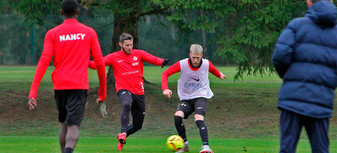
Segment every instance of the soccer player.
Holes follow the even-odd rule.
[[[335,91],[337,84],[337,30],[336,23],[337,9],[331,0],[306,0],[307,4],[309,8],[304,17],[297,18],[289,22],[287,26],[279,37],[273,54],[272,61],[278,74],[282,78],[283,83],[280,89],[278,100],[278,107],[281,111],[280,124],[280,153],[295,153],[302,128],[304,126],[310,141],[311,147],[313,153],[329,153],[329,140],[328,133],[330,118],[332,116]]]
[[[133,36],[127,33],[123,33],[120,37],[119,42],[121,49],[120,51],[112,53],[104,57],[105,66],[112,66],[116,82],[115,83],[115,88],[116,88],[118,97],[121,102],[122,106],[122,111],[120,116],[121,126],[121,133],[118,134],[117,139],[118,140],[117,149],[122,152],[123,146],[126,142],[126,138],[137,131],[141,129],[144,120],[145,114],[145,100],[144,91],[143,68],[143,61],[162,67],[168,63],[169,59],[162,59],[154,56],[142,50],[133,49]],[[133,121],[131,125],[129,125],[130,111],[131,111]],[[90,68],[95,69],[95,63],[90,61]]]
[[[179,135],[183,138],[185,142],[183,148],[179,152],[189,152],[189,146],[185,132],[185,129],[182,118],[187,119],[189,115],[195,112],[194,116],[196,125],[199,129],[200,134],[203,144],[202,149],[199,153],[213,153],[209,146],[208,137],[208,133],[207,128],[204,122],[204,117],[206,113],[207,99],[209,99],[214,95],[210,88],[208,76],[209,72],[223,80],[227,77],[223,73],[219,72],[212,63],[208,60],[203,58],[203,47],[197,44],[193,44],[190,48],[190,58],[184,59],[176,63],[163,72],[162,77],[162,87],[163,93],[166,97],[171,98],[172,92],[168,87],[167,81],[169,76],[178,72],[181,72],[180,77],[178,81],[178,95],[180,99],[180,103],[177,108],[177,110],[174,115],[174,119],[176,128]]]
[[[52,58],[55,69],[52,74],[52,79],[55,92],[55,99],[59,115],[59,121],[61,125],[59,136],[60,147],[62,153],[71,153],[74,149],[77,143],[79,136],[79,129],[84,113],[88,87],[88,68],[90,56],[91,55],[95,62],[99,79],[99,97],[96,102],[101,102],[105,100],[106,96],[106,76],[102,53],[96,33],[93,29],[78,22],[77,18],[79,14],[79,3],[75,0],[63,0],[61,6],[61,13],[65,19],[62,24],[48,31],[45,37],[44,44],[44,48],[38,64],[36,70],[35,76],[31,86],[28,103],[30,110],[34,109],[37,105],[36,96],[37,98],[37,92],[40,82],[44,75]]]

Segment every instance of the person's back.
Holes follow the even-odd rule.
[[[55,67],[52,76],[54,84],[54,89],[72,89],[75,87],[87,89],[88,87],[88,68],[90,56],[90,50],[96,50],[100,48],[96,35],[95,31],[91,28],[84,25],[80,23],[75,19],[67,19],[60,25],[52,29],[48,32],[46,37],[50,36],[50,41],[54,43],[55,49],[53,63]],[[91,43],[96,41],[98,43]]]
[[[106,97],[106,77],[102,54],[97,36],[94,30],[78,22],[77,18],[80,13],[78,0],[63,0],[61,6],[61,14],[65,17],[65,21],[60,25],[48,31],[45,37],[43,51],[41,57],[37,66],[28,101],[28,105],[30,109],[34,109],[37,105],[36,96],[37,98],[37,92],[40,82],[46,71],[52,58],[55,69],[52,74],[52,79],[54,86],[54,97],[58,112],[58,119],[61,124],[59,135],[59,139],[61,152],[68,153],[72,153],[77,143],[79,136],[79,129],[84,113],[87,95],[87,90],[89,89],[88,80],[88,70],[90,55],[92,56],[97,66],[97,71],[99,79],[99,97],[97,100],[98,103],[104,101]]]
[[[337,85],[337,32],[336,21],[337,11],[331,0],[306,0],[309,9],[304,17],[295,19],[290,22],[285,30],[281,34],[276,45],[273,55],[272,60],[276,70],[283,81],[279,94],[279,100],[278,107],[281,111],[280,118],[280,153],[295,153],[297,144],[301,133],[302,127],[305,127],[306,132],[310,141],[312,152],[329,153],[329,139],[328,135],[330,118],[332,114],[334,95],[334,91]]]
[[[336,7],[331,3],[327,1],[322,1],[314,4],[308,11],[305,17],[295,19],[289,23],[284,33],[294,35],[294,40],[284,37],[280,36],[274,52],[273,59],[276,69],[284,81],[279,93],[279,108],[289,110],[304,115],[317,118],[325,118],[331,116],[334,96],[334,90],[337,85],[337,76],[336,72],[337,66],[337,41],[336,12]],[[294,42],[295,45],[287,46]],[[285,50],[287,52],[280,52]]]

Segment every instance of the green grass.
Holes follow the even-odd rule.
[[[215,95],[209,102],[205,121],[209,130],[211,148],[216,152],[238,153],[247,151],[253,153],[268,153],[279,152],[279,134],[278,130],[279,120],[279,112],[276,107],[278,91],[282,81],[277,75],[257,76],[244,76],[244,80],[233,81],[236,71],[235,67],[216,67],[227,76],[227,80],[221,80],[210,74],[211,88]],[[36,66],[0,66],[0,152],[12,153],[21,152],[60,152],[57,137],[59,128],[55,104],[53,100],[53,86],[50,76],[54,67],[49,67],[40,85],[38,95],[39,107],[33,111],[29,111],[24,104],[29,93],[30,87],[35,72]],[[176,134],[172,116],[179,101],[176,91],[176,83],[180,73],[172,75],[168,80],[169,86],[173,92],[172,99],[167,99],[162,95],[161,86],[161,74],[167,67],[163,69],[157,66],[144,66],[144,77],[156,85],[146,85],[146,116],[142,130],[129,138],[124,152],[168,152],[164,145],[165,140],[169,135]],[[95,100],[96,95],[92,94],[88,98],[89,104],[81,128],[81,136],[75,152],[115,152],[115,137],[119,130],[119,117],[120,105],[116,97],[115,93],[111,93],[111,88],[109,93],[107,99],[109,118],[104,120],[97,111],[99,106],[91,102]],[[198,152],[200,148],[199,132],[196,128],[193,117],[183,121],[187,129],[187,134],[192,147],[190,152]],[[337,119],[332,117],[330,127],[330,146],[331,152],[337,152]],[[304,129],[298,147],[298,152],[312,152]],[[89,87],[99,86],[96,71],[89,69]]]
[[[48,137],[6,136],[2,136],[0,139],[0,151],[7,153],[16,153],[21,152],[30,153],[34,153],[38,152],[43,153],[59,153],[60,150],[57,137]],[[214,152],[221,153],[238,153],[242,152],[257,153],[277,153],[279,150],[279,140],[275,139],[224,139],[218,138],[216,139],[210,139],[211,148]],[[169,152],[165,144],[166,138],[148,138],[133,137],[128,139],[127,143],[123,151],[123,152],[136,153],[147,153],[151,152],[158,153],[162,153]],[[79,141],[76,147],[75,152],[82,153],[91,153],[114,152],[118,152],[116,148],[116,142],[114,137],[80,137]],[[297,153],[306,153],[311,152],[309,142],[306,140],[300,140],[297,149]],[[193,138],[195,139],[189,139],[190,147],[190,152],[193,153],[200,151],[200,144],[199,139]],[[336,140],[329,141],[332,146],[336,146],[337,142]],[[330,152],[337,152],[337,148],[331,147]]]
[[[236,87],[240,86],[249,87],[271,88],[275,88],[279,87],[281,83],[281,79],[274,74],[261,77],[262,76],[245,76],[243,82],[242,80],[238,80],[234,82],[234,76],[236,72],[236,68],[232,67],[218,67],[219,71],[223,72],[227,76],[227,80],[221,80],[210,74],[210,78],[211,84],[220,84],[225,86]],[[34,77],[36,66],[0,66],[0,89],[13,90],[28,90]],[[144,66],[144,77],[149,81],[157,84],[161,84],[161,75],[168,67],[163,68],[163,69],[157,66]],[[47,89],[52,87],[51,74],[54,68],[51,65],[47,70],[41,82],[42,89]],[[98,78],[95,70],[89,69],[89,86],[98,86]],[[175,84],[180,76],[180,72],[169,77],[168,84]]]

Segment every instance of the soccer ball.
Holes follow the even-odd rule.
[[[178,135],[173,135],[169,137],[168,138],[166,142],[166,145],[169,150],[175,152],[173,151],[178,151],[182,149],[184,144],[184,140]]]

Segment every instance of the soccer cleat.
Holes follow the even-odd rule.
[[[123,145],[125,145],[120,143],[120,142],[118,142],[117,147],[118,151],[122,151],[123,149]]]
[[[189,152],[189,147],[190,149],[188,141],[187,144],[185,141],[183,148],[175,153],[178,153]]]
[[[208,144],[207,146],[203,146],[201,151],[198,153],[215,153],[209,148]]]
[[[117,147],[118,151],[122,151],[123,150],[123,146],[126,142],[126,134],[120,133],[119,133],[117,138],[118,142]]]

